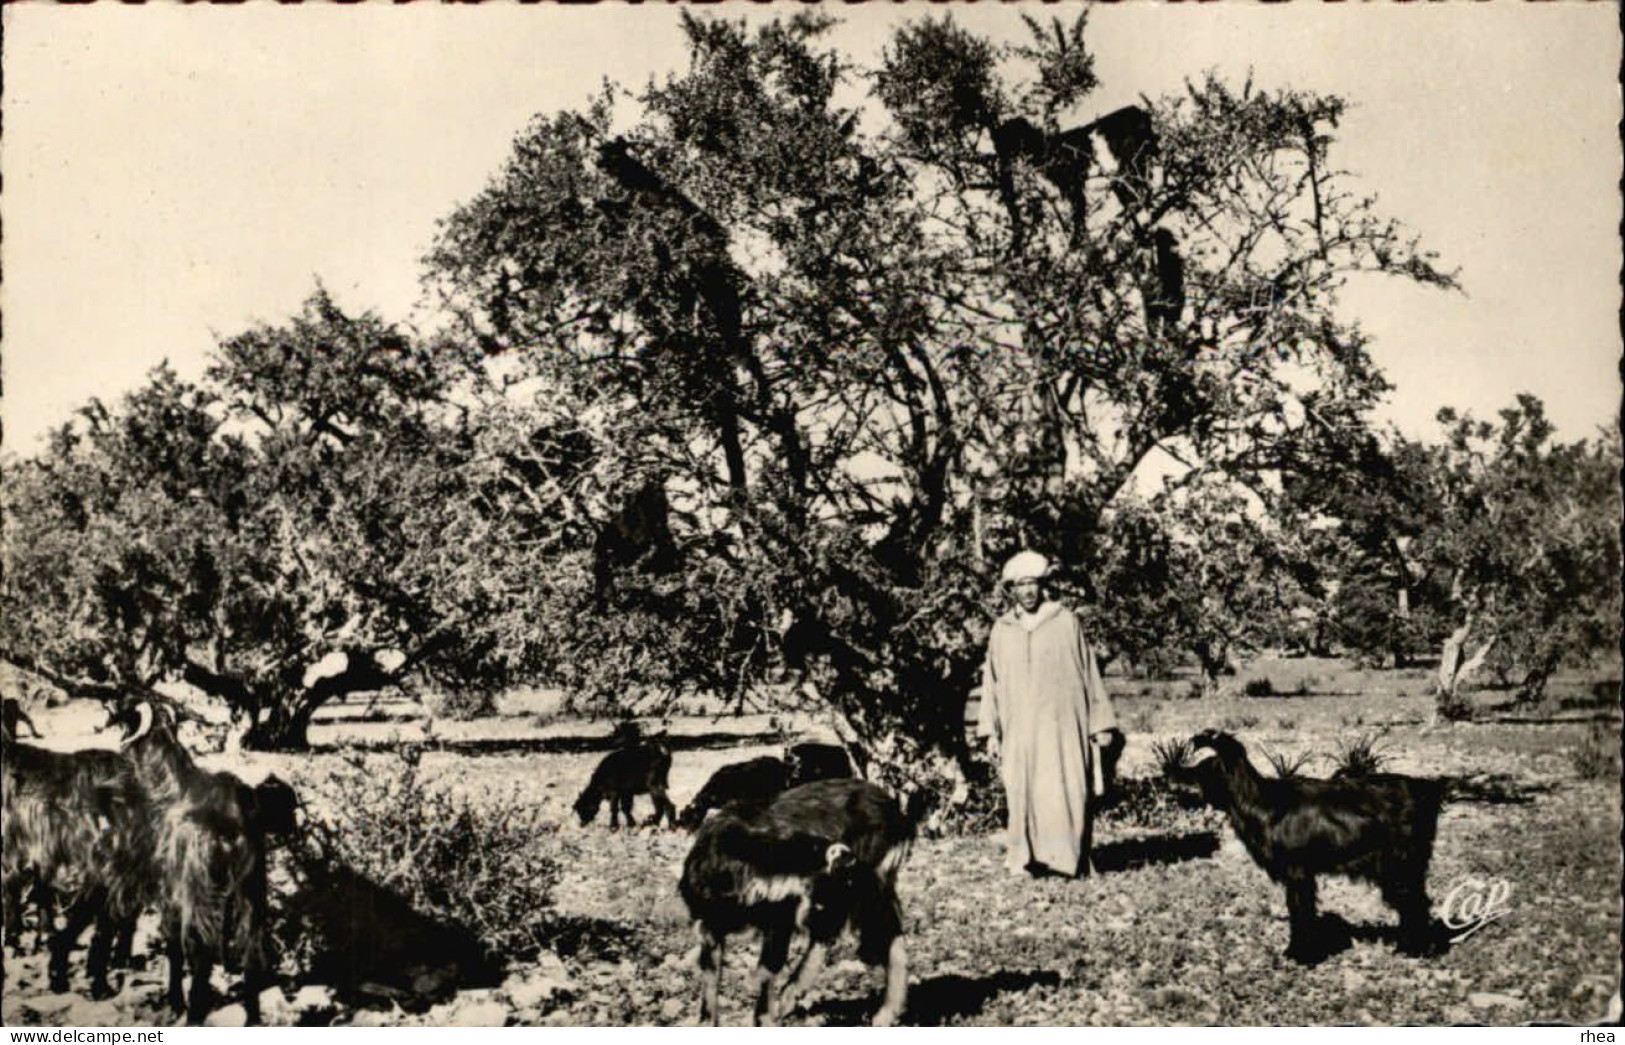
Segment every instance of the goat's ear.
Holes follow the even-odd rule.
[[[296,792],[286,783],[273,774],[247,792],[247,799],[250,804],[252,819],[269,835],[285,835],[294,833],[297,828],[296,815],[298,800]]]

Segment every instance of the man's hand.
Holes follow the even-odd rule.
[[[986,746],[985,751],[987,759],[995,762],[999,760],[1001,752],[1001,747],[999,738],[995,735],[989,735],[986,739]]]

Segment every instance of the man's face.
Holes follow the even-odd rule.
[[[1043,592],[1042,580],[1035,578],[1027,578],[1011,582],[1010,592],[1018,607],[1025,612],[1031,612],[1037,609],[1042,602]]]

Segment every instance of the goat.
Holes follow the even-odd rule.
[[[20,724],[26,723],[33,738],[38,739],[43,738],[33,721],[22,708],[18,700],[7,697],[0,701],[0,737],[8,744],[17,740],[19,736],[18,729]]]
[[[92,998],[109,997],[107,968],[115,937],[132,924],[154,890],[153,859],[155,841],[149,798],[129,763],[112,751],[90,750],[62,753],[10,742],[5,747],[4,796],[0,830],[5,845],[1,869],[8,936],[16,929],[23,889],[31,880],[47,914],[58,890],[75,894],[62,927],[50,937],[49,983],[53,991],[67,990],[69,954],[84,930],[94,920],[97,928],[86,960]]]
[[[892,796],[868,782],[839,778],[791,788],[760,807],[729,806],[701,826],[684,866],[679,888],[700,937],[701,1022],[718,1023],[718,992],[727,936],[751,927],[764,935],[756,976],[755,1023],[774,1024],[796,995],[809,986],[820,970],[827,948],[849,925],[858,932],[860,957],[870,964],[886,964],[886,997],[873,1022],[879,1027],[894,1024],[906,1005],[906,960],[902,937],[902,915],[895,889],[895,879],[915,836],[915,823]],[[782,1000],[775,983],[797,935],[808,936],[808,947]]]
[[[178,740],[168,712],[143,701],[126,710],[124,751],[151,802],[159,896],[168,960],[167,1000],[174,1011],[186,1011],[189,1023],[202,1023],[211,999],[210,976],[217,961],[241,966],[247,1021],[259,1023],[259,992],[268,981],[266,828],[292,826],[291,793],[280,782],[258,792],[231,774],[201,770]],[[190,995],[183,993],[182,982],[188,968],[191,975]]]
[[[663,815],[674,828],[677,823],[676,807],[668,797],[668,778],[672,757],[669,749],[659,742],[652,741],[612,752],[603,758],[595,769],[589,782],[573,804],[583,826],[592,822],[606,797],[610,805],[610,828],[618,828],[620,814],[624,812],[629,827],[633,825],[633,801],[636,794],[649,793],[655,808],[649,824],[658,824]]]
[[[790,769],[789,786],[797,786],[819,780],[855,777],[851,760],[846,750],[839,745],[813,742],[804,742],[787,746],[783,757]]]
[[[697,829],[712,809],[720,809],[732,803],[764,804],[786,789],[790,785],[791,767],[783,758],[764,756],[725,766],[713,773],[679,817],[678,823],[687,830]]]
[[[1212,749],[1215,757],[1195,767],[1207,799],[1223,809],[1252,859],[1285,889],[1290,921],[1289,957],[1308,964],[1325,955],[1312,937],[1316,918],[1316,877],[1320,874],[1339,874],[1377,884],[1385,901],[1400,917],[1399,949],[1413,956],[1435,953],[1439,943],[1432,927],[1426,877],[1444,793],[1440,782],[1384,773],[1353,780],[1280,779],[1263,777],[1252,766],[1241,743],[1228,733],[1208,729],[1192,738],[1194,747]]]

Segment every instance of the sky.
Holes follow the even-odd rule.
[[[5,4],[0,285],[3,448],[25,454],[91,396],[112,399],[135,388],[162,359],[195,379],[220,338],[290,317],[320,280],[345,309],[418,322],[420,262],[441,220],[488,183],[531,116],[581,106],[606,78],[634,87],[686,64],[676,9],[663,6],[276,5],[258,2],[238,6]],[[1488,416],[1523,391],[1543,397],[1562,438],[1582,438],[1613,422],[1619,408],[1620,36],[1613,2],[1255,5],[1228,0],[1210,4],[1123,3],[1093,8],[1089,36],[1102,86],[1078,111],[1078,123],[1213,69],[1230,80],[1340,94],[1352,103],[1333,156],[1461,275],[1460,295],[1373,276],[1349,287],[1343,307],[1374,339],[1373,354],[1396,388],[1378,416],[1414,436],[1434,434],[1433,415],[1446,404]],[[913,3],[843,7],[833,41],[868,64],[897,23],[945,9]],[[1070,8],[986,3],[951,8],[968,29],[1010,39],[1024,32],[1017,14],[1070,14]],[[796,8],[728,5],[702,12],[760,19]]]

